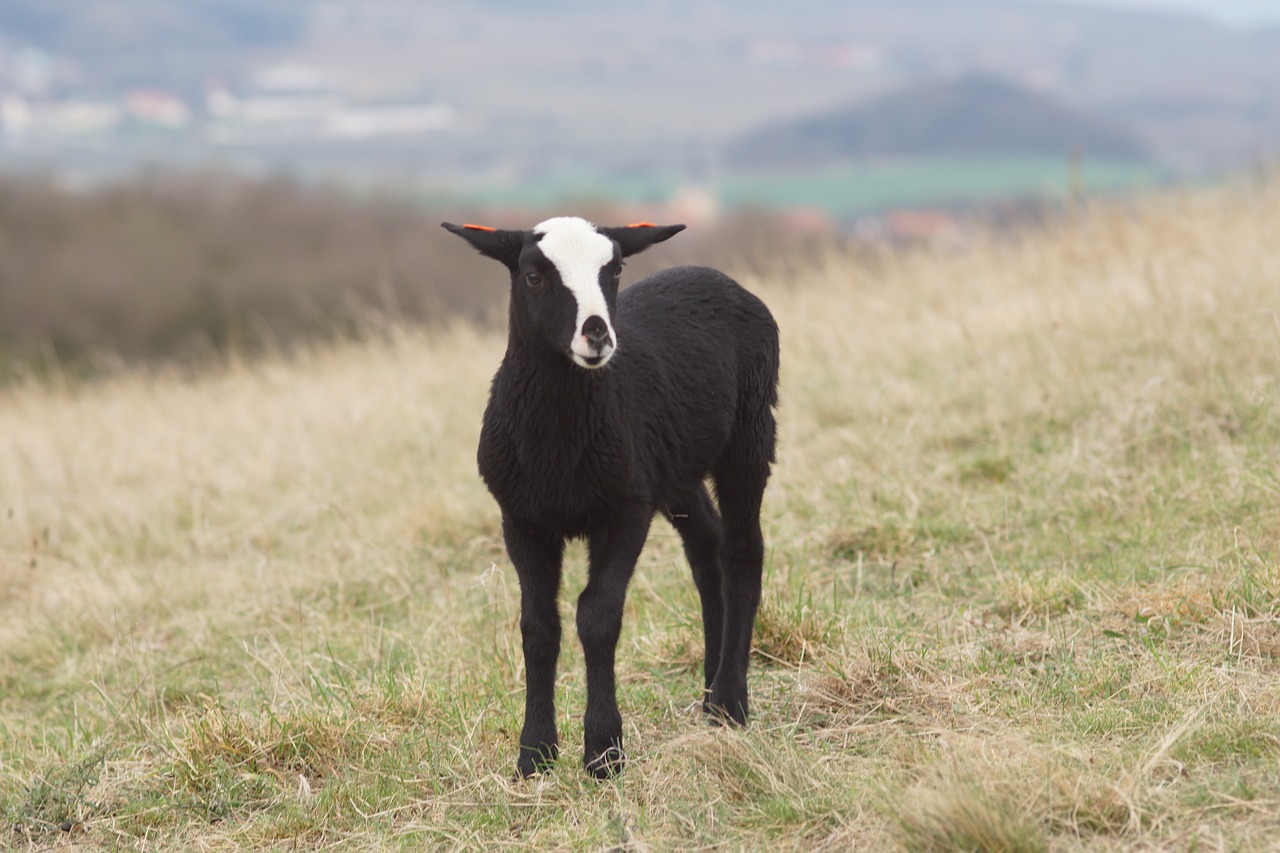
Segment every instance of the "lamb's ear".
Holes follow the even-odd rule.
[[[641,222],[622,227],[601,227],[596,230],[620,244],[622,257],[626,257],[642,251],[652,245],[666,240],[685,229],[684,224],[659,226],[649,222]]]
[[[441,223],[443,228],[463,238],[482,254],[499,261],[513,270],[518,263],[527,232],[516,230],[503,230],[486,226],[470,224],[457,225],[447,222]]]

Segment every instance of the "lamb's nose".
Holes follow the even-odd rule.
[[[599,315],[591,315],[583,324],[582,333],[593,347],[599,348],[609,343],[609,331],[606,322]]]

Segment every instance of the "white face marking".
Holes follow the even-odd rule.
[[[543,254],[556,268],[563,283],[574,296],[577,306],[574,335],[570,347],[571,356],[578,365],[591,369],[603,367],[617,349],[617,339],[599,278],[601,270],[614,259],[613,241],[598,232],[594,225],[578,217],[556,217],[535,225],[533,232],[542,235],[537,245]],[[607,342],[598,351],[583,333],[584,324],[591,316],[600,316],[608,332]]]

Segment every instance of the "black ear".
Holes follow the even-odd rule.
[[[626,257],[640,252],[652,245],[666,240],[685,229],[683,224],[664,226],[659,226],[652,223],[644,222],[621,227],[601,227],[596,230],[620,244],[622,257]]]
[[[464,239],[483,255],[495,259],[514,270],[518,263],[519,257],[524,244],[527,232],[523,231],[497,229],[486,226],[469,224],[459,225],[446,222],[441,226]]]

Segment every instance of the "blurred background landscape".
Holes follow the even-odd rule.
[[[963,246],[977,223],[1002,229],[1045,221],[1085,195],[1108,197],[1265,174],[1280,144],[1280,8],[1262,3],[813,0],[791,3],[662,0],[629,9],[577,0],[451,4],[397,0],[101,0],[8,0],[0,9],[0,369],[7,375],[56,361],[100,368],[121,359],[188,359],[210,353],[290,345],[295,338],[342,333],[376,318],[491,317],[501,294],[436,226],[441,218],[485,217],[499,224],[528,225],[553,209],[600,218],[657,217],[694,225],[679,246],[632,269],[683,261],[755,265],[783,256],[791,246]]]
[[[0,0],[0,845],[13,850],[981,850],[985,851],[1272,850],[1280,836],[1280,183],[1280,2],[1215,0],[826,0],[617,3],[398,0]],[[556,684],[563,752],[556,772],[513,783],[524,683],[519,585],[503,549],[500,516],[474,467],[480,415],[506,337],[504,273],[439,227],[442,220],[526,227],[555,212],[606,222],[681,221],[689,230],[628,262],[623,284],[675,262],[722,266],[771,306],[782,340],[778,459],[761,512],[769,555],[751,662],[752,727],[705,726],[700,602],[676,531],[656,523],[630,590],[616,662],[631,761],[622,778],[599,786],[580,770],[584,659],[568,622]],[[582,593],[589,548],[577,542],[565,551],[564,602]]]

